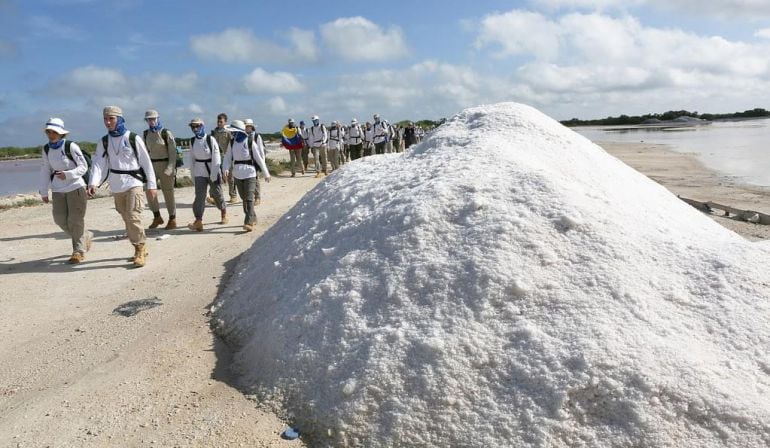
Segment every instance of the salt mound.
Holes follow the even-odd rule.
[[[283,407],[313,444],[388,446],[529,446],[744,447],[770,446],[770,331],[768,245],[750,243],[723,228],[577,134],[531,108],[509,103],[465,109],[409,153],[366,158],[344,167],[308,194],[244,255],[229,287],[214,308],[217,330],[238,348],[236,366],[243,383],[265,399]]]

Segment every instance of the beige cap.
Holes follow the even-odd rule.
[[[63,120],[59,118],[52,117],[47,120],[46,126],[43,131],[51,130],[55,132],[60,135],[65,135],[70,132],[64,128],[64,124]]]
[[[190,121],[189,125],[191,126],[194,125],[204,125],[204,123],[202,119],[200,118],[194,118]]]
[[[158,111],[150,109],[152,110],[146,110],[144,118],[145,120],[153,118],[157,118],[160,116],[159,115]]]
[[[117,116],[121,117],[123,116],[123,112],[121,108],[117,106],[106,106],[103,110],[103,115],[106,116]]]

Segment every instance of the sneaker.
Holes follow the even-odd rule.
[[[71,256],[68,261],[68,263],[73,264],[77,264],[81,262],[85,259],[84,254],[78,251],[75,251]]]

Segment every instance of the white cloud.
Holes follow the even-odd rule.
[[[304,91],[304,86],[295,76],[290,73],[284,72],[275,72],[271,73],[259,68],[257,68],[244,77],[243,82],[246,89],[252,93],[294,93]]]
[[[715,1],[693,0],[530,0],[530,4],[536,7],[550,11],[563,10],[599,11],[616,10],[627,11],[631,9],[645,9],[654,8],[661,11],[675,11],[704,16],[711,16],[724,18],[731,17],[736,17],[757,19],[770,17],[770,2],[763,0],[725,0]]]
[[[766,39],[770,39],[770,28],[765,28],[757,30],[754,34],[754,36]]]
[[[284,114],[288,109],[286,103],[282,97],[279,96],[271,98],[267,101],[267,106],[270,111],[275,114]]]
[[[195,103],[190,103],[187,108],[187,111],[194,114],[201,114],[204,112],[203,108],[199,105]]]
[[[362,17],[350,17],[348,18],[340,18],[334,21],[321,25],[320,33],[325,45],[331,52],[348,60],[359,61],[381,61],[399,58],[405,56],[408,51],[401,29],[394,26],[384,31],[376,24]]]
[[[266,40],[257,38],[250,29],[242,28],[230,28],[221,32],[191,37],[191,46],[195,54],[204,59],[210,59],[228,62],[277,63],[300,64],[316,58],[316,52],[311,33],[294,28],[289,31],[289,39],[294,46],[287,48]]]
[[[142,83],[146,85],[148,90],[162,92],[174,91],[181,92],[189,92],[195,89],[199,82],[198,75],[193,72],[180,75],[163,73],[157,74],[148,74],[141,77],[146,80]]]
[[[504,57],[514,55],[527,54],[532,55],[538,59],[551,60],[557,57],[559,49],[558,26],[544,16],[534,12],[514,10],[503,14],[488,15],[481,21],[479,34],[475,42],[476,48],[482,48],[491,45],[499,45],[499,50],[495,53],[495,57]]]
[[[131,86],[127,77],[121,72],[117,70],[99,67],[91,65],[84,67],[78,67],[69,73],[64,75],[59,83],[53,83],[61,85],[63,91],[70,90],[72,94],[77,95],[82,93],[89,92],[93,95],[115,95],[120,96],[126,94],[130,91]]]
[[[72,26],[63,21],[54,19],[48,16],[34,16],[29,19],[28,28],[30,32],[39,37],[43,37],[53,39],[74,40],[78,41],[86,39],[86,33],[80,29]]]

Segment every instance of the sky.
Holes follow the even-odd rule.
[[[228,282],[212,307],[212,325],[232,349],[237,383],[257,396],[258,402],[291,417],[289,423],[307,437],[308,446],[567,447],[760,447],[770,440],[770,360],[766,348],[770,342],[770,270],[766,269],[770,240],[750,242],[684,202],[663,187],[532,108],[516,103],[500,103],[465,109],[408,152],[363,158],[343,167],[316,186],[242,254]]]
[[[41,145],[43,125],[49,116],[62,117],[74,140],[96,141],[104,131],[100,113],[105,104],[122,106],[129,129],[142,130],[145,109],[158,109],[162,123],[178,136],[187,136],[189,119],[202,117],[210,129],[218,113],[225,112],[232,118],[253,118],[261,132],[277,132],[290,116],[302,121],[317,113],[324,122],[370,119],[375,112],[392,121],[444,118],[473,105],[512,101],[528,104],[557,119],[585,119],[683,109],[702,112],[731,112],[767,106],[770,86],[770,2],[759,0],[579,0],[477,1],[445,0],[369,2],[348,1],[310,2],[222,1],[60,0],[0,1],[0,147]]]

